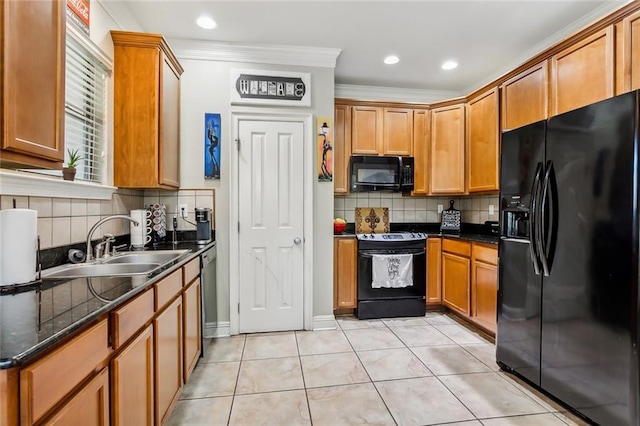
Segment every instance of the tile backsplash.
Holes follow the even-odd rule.
[[[426,222],[435,223],[440,222],[441,214],[437,212],[439,203],[445,209],[449,208],[449,200],[455,200],[454,208],[461,210],[461,218],[463,222],[481,224],[489,220],[498,221],[499,199],[497,195],[470,196],[458,197],[403,197],[401,193],[377,192],[363,192],[334,197],[334,216],[343,218],[348,222],[354,222],[355,217],[354,208],[359,207],[389,207],[390,221],[398,223],[421,223]],[[489,207],[493,206],[494,213],[489,215]]]
[[[187,204],[189,209],[188,218],[189,222],[195,222],[195,207],[214,207],[214,190],[146,191],[139,190],[119,189],[112,196],[111,200],[78,199],[5,195],[0,195],[0,209],[11,209],[15,198],[17,208],[29,208],[37,211],[38,219],[37,227],[42,250],[86,241],[88,230],[102,218],[116,214],[129,215],[130,210],[144,208],[150,204],[163,203],[167,206],[167,227],[172,230],[172,216],[177,213],[178,203]],[[95,232],[93,238],[97,239],[107,232],[116,236],[129,234],[129,221],[114,220],[103,223]],[[192,230],[196,227],[180,219],[178,219],[178,230]]]

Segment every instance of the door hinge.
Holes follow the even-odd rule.
[[[240,222],[238,222],[237,226],[238,234],[240,231]]]
[[[239,302],[237,307],[238,311],[238,315],[240,312],[240,304]]]
[[[235,139],[237,150],[240,151],[240,139],[238,138],[239,139]]]

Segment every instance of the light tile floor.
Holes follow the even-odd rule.
[[[495,362],[495,346],[481,336],[442,313],[428,313],[425,317],[417,318],[360,321],[352,317],[338,317],[339,329],[330,331],[306,331],[244,335],[212,340],[180,397],[169,420],[169,425],[328,425],[332,426],[361,424],[374,425],[552,426],[585,425],[580,420],[524,383],[500,371]]]

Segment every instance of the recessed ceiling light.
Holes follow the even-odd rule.
[[[399,62],[399,58],[398,57],[394,55],[389,55],[391,56],[387,56],[384,60],[384,63],[390,65],[395,64]]]
[[[442,64],[441,68],[445,70],[450,70],[456,68],[458,65],[459,64],[455,61],[447,61]]]
[[[216,27],[217,25],[215,21],[211,18],[207,16],[200,16],[196,21],[199,26],[206,29],[212,29]]]

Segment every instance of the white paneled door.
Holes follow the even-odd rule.
[[[304,247],[303,224],[303,156],[304,126],[302,122],[289,122],[250,120],[240,120],[238,131],[240,141],[239,162],[239,333],[290,330],[303,329],[303,257]]]

